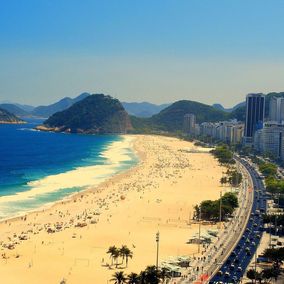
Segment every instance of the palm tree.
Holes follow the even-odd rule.
[[[113,259],[115,259],[116,263],[116,269],[118,265],[118,259],[120,255],[120,250],[119,249],[115,249],[117,250],[113,251]]]
[[[148,266],[145,271],[146,275],[145,274],[146,278],[145,276],[146,283],[153,284],[158,284],[160,279],[159,271],[157,270],[156,266]]]
[[[139,277],[140,283],[138,284],[147,284],[148,282],[146,280],[146,272],[145,271],[141,271],[139,275]]]
[[[110,254],[110,258],[112,259],[112,266],[113,264],[114,257],[117,253],[118,249],[117,250],[116,246],[110,246],[107,252],[107,254]]]
[[[273,269],[269,268],[262,270],[261,274],[262,274],[263,279],[268,281],[268,283],[269,283],[271,279],[272,279],[274,275],[273,273]]]
[[[119,251],[122,258],[122,265],[124,263],[125,255],[126,251],[129,250],[127,246],[125,245],[123,245],[120,249]]]
[[[118,271],[120,272],[115,272],[113,275],[113,279],[112,277],[111,281],[114,281],[115,284],[121,284],[126,283],[126,279],[127,280],[125,276],[123,271]]]
[[[133,253],[130,249],[126,247],[124,251],[124,255],[126,260],[126,268],[128,265],[128,259],[133,257]]]
[[[122,258],[122,264],[124,263],[124,259],[126,259],[126,268],[128,264],[128,259],[133,257],[133,252],[125,245],[124,245],[119,249],[119,253]]]
[[[248,279],[252,280],[252,282],[253,284],[253,280],[256,279],[256,271],[254,269],[250,269],[248,270],[246,275]]]
[[[138,274],[134,273],[130,273],[127,278],[128,282],[126,283],[131,284],[138,284],[140,280],[140,278]]]

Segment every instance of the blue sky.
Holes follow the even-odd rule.
[[[284,19],[282,15],[284,10],[284,0],[154,0],[83,0],[0,0],[0,100],[8,100],[37,105],[50,103],[65,96],[73,97],[84,91],[108,93],[124,101],[150,101],[156,103],[170,102],[180,99],[196,100],[211,104],[217,102],[230,106],[243,100],[246,94],[250,92],[284,91],[284,55],[283,51],[284,41],[283,33]]]

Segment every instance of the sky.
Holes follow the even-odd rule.
[[[0,101],[9,101],[34,105],[50,104],[66,96],[74,97],[83,92],[104,93],[125,101],[148,101],[156,104],[173,102],[181,99],[194,100],[209,104],[220,103],[226,107],[230,107],[244,100],[247,93],[258,92],[284,91],[284,38],[283,34],[284,20],[284,1],[279,0],[104,0],[0,0]]]

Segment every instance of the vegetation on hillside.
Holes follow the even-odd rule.
[[[76,103],[66,110],[56,113],[43,123],[48,128],[56,128],[60,131],[63,131],[79,133],[96,133],[100,134],[109,133],[125,133],[129,130],[132,129],[130,120],[128,115],[119,101],[109,96],[106,96],[102,94],[97,94],[88,96],[84,99]]]
[[[215,121],[226,120],[228,117],[228,113],[220,110],[216,110],[214,107],[204,104],[192,101],[186,100],[182,100],[174,103],[160,112],[160,113],[151,117],[151,122],[156,125],[162,130],[173,132],[183,129],[183,123],[184,115],[190,113],[195,114],[197,123],[201,123],[206,121],[210,121],[214,122]]]
[[[231,119],[238,119],[236,120],[240,121],[244,122],[245,120],[246,110],[246,106],[241,106],[237,108],[232,111],[229,115]]]
[[[0,108],[0,122],[3,123],[23,123],[24,121],[20,119],[13,114],[9,112],[6,110]]]

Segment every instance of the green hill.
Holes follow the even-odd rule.
[[[229,115],[224,111],[218,110],[211,106],[197,102],[186,100],[182,100],[174,103],[162,111],[158,114],[151,117],[147,122],[148,125],[151,125],[161,129],[162,130],[173,132],[173,131],[182,130],[183,126],[183,120],[185,114],[191,113],[196,115],[196,122],[201,123],[207,121],[219,121],[228,119]]]
[[[44,122],[43,126],[39,126],[38,129],[42,130],[64,132],[79,133],[94,134],[125,133],[133,128],[128,115],[119,101],[109,96],[106,96],[102,94],[89,95],[84,99],[76,103],[67,109],[61,112],[57,112]]]
[[[246,106],[240,106],[235,109],[229,114],[230,118],[235,119],[239,120],[237,121],[243,121],[244,123],[245,119],[246,111]]]
[[[17,124],[24,123],[24,121],[20,119],[13,114],[1,108],[0,109],[0,122],[1,124],[5,123],[9,124],[9,123],[13,124]]]

